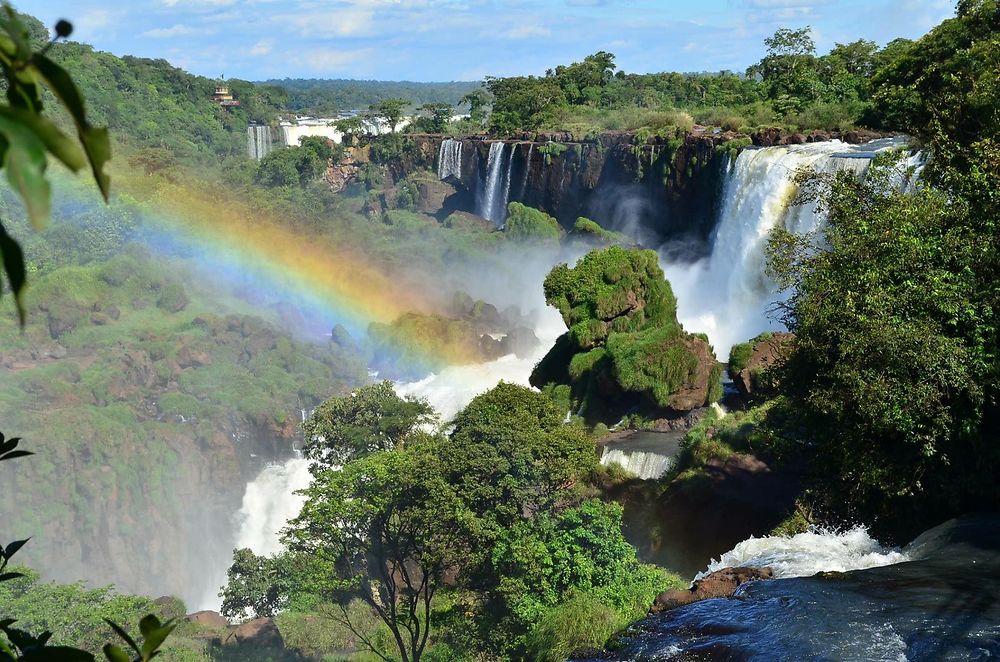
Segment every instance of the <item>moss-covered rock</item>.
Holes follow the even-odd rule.
[[[709,344],[703,338],[686,333],[676,319],[676,300],[653,251],[612,247],[587,254],[575,267],[559,264],[548,275],[544,284],[547,303],[559,309],[568,329],[531,375],[532,384],[540,388],[555,384],[570,385],[574,410],[578,409],[592,422],[616,422],[624,414],[635,411],[655,416],[670,416],[704,406],[722,396],[718,383],[721,370]]]
[[[504,228],[504,235],[510,240],[526,242],[539,242],[556,243],[560,241],[564,234],[564,230],[556,219],[543,212],[516,202],[508,204],[508,216]]]

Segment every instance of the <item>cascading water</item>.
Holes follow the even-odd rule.
[[[518,200],[524,200],[526,195],[531,167],[531,163],[534,147],[534,142],[530,143],[525,161],[524,170],[518,196]]]
[[[491,220],[497,227],[505,221],[505,215],[506,203],[504,199],[509,183],[504,184],[505,163],[506,143],[498,141],[490,144],[488,158],[486,179],[479,199],[479,216]]]
[[[618,465],[643,480],[651,480],[661,478],[676,462],[676,458],[681,450],[680,446],[684,433],[667,433],[638,431],[620,439],[608,443],[603,447],[600,463],[606,466],[612,464]]]
[[[877,151],[902,146],[902,140],[888,139],[857,146],[835,141],[780,147],[744,150],[728,168],[724,185],[720,220],[713,235],[711,256],[694,264],[665,263],[665,271],[678,299],[678,317],[688,330],[707,333],[720,356],[724,359],[733,344],[745,341],[763,331],[781,327],[767,316],[768,307],[775,301],[776,286],[765,273],[765,248],[770,231],[780,225],[793,232],[804,233],[819,229],[824,220],[814,204],[792,205],[797,189],[793,176],[800,169],[810,169],[824,174],[848,169],[863,177]]]
[[[898,550],[884,547],[871,537],[865,528],[857,527],[844,531],[818,529],[790,536],[769,536],[747,539],[712,562],[704,572],[698,574],[697,579],[716,571],[729,567],[771,567],[777,578],[801,577],[810,576],[820,572],[843,572],[889,565],[909,560],[909,555]]]
[[[527,385],[533,367],[542,358],[564,329],[560,315],[549,307],[541,312],[535,331],[540,343],[532,355],[525,358],[507,355],[489,363],[449,367],[418,381],[395,384],[399,395],[411,395],[427,399],[443,421],[449,420],[475,396],[490,389],[502,380],[508,383]],[[280,532],[288,520],[296,516],[304,503],[303,497],[294,493],[307,487],[311,480],[308,460],[294,456],[284,463],[267,466],[246,488],[241,509],[235,518],[236,548],[249,548],[257,554],[274,554],[281,551]],[[220,602],[218,593],[226,581],[226,567],[220,567],[216,571],[198,608],[205,609],[218,609]]]
[[[460,178],[462,169],[462,159],[463,145],[462,141],[448,138],[442,141],[439,152],[438,167],[438,176],[441,181],[449,177]]]
[[[247,129],[248,135],[248,154],[250,158],[259,161],[265,156],[272,151],[273,145],[271,127],[266,125],[256,125],[250,124]]]

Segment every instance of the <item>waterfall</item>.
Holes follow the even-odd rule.
[[[487,173],[484,187],[480,196],[479,205],[479,216],[491,220],[497,225],[502,225],[506,217],[506,206],[502,198],[504,194],[503,176],[505,171],[504,164],[504,158],[507,144],[499,140],[490,144],[487,167]]]
[[[250,124],[247,129],[248,137],[248,154],[250,158],[259,161],[273,149],[271,128],[266,125],[260,125]]]
[[[534,142],[530,143],[525,162],[524,170],[518,198],[519,202],[525,200],[528,184],[531,165],[531,160],[534,147]]]
[[[665,263],[665,271],[678,299],[678,317],[688,331],[707,332],[720,358],[725,359],[732,345],[746,340],[765,330],[781,328],[776,322],[767,318],[767,309],[775,300],[776,285],[765,274],[765,249],[770,231],[780,224],[792,232],[804,233],[820,229],[824,221],[814,204],[791,205],[798,188],[792,178],[801,167],[828,174],[847,169],[862,177],[877,152],[903,145],[899,139],[885,139],[857,146],[835,141],[780,147],[743,150],[725,174],[720,218],[712,239],[712,251],[709,257],[694,264]]]
[[[241,508],[234,518],[237,549],[248,548],[258,555],[272,555],[281,552],[280,533],[288,521],[297,516],[304,502],[304,497],[295,493],[309,486],[311,479],[308,461],[297,454],[282,464],[269,464],[246,486]],[[226,582],[226,572],[230,560],[226,560],[227,567],[216,568],[198,608],[217,610],[221,603],[218,594]]]
[[[614,448],[604,447],[600,461],[601,465],[615,464],[625,469],[639,478],[645,480],[659,479],[675,464],[675,458],[651,452],[641,451],[630,452],[621,448]]]
[[[449,177],[460,179],[462,171],[462,157],[463,145],[462,141],[448,138],[442,141],[439,153],[438,162],[438,176],[441,181]]]
[[[514,158],[516,151],[516,145],[511,145],[511,148],[507,157],[507,167],[503,185],[503,190],[502,201],[500,207],[504,222],[506,219],[506,211],[509,200],[510,188],[513,171]]]
[[[550,307],[541,312],[534,331],[541,342],[532,356],[521,359],[512,354],[488,363],[449,367],[418,381],[394,385],[400,395],[412,395],[427,399],[443,421],[449,420],[477,395],[486,391],[502,381],[528,386],[531,372],[565,328],[560,315]],[[305,498],[294,493],[309,486],[311,479],[308,460],[296,455],[282,464],[273,464],[266,467],[246,486],[241,508],[235,517],[236,548],[249,548],[258,555],[275,554],[281,552],[280,532],[287,522],[298,514]],[[226,571],[232,559],[225,559],[225,567],[215,568],[198,608],[217,610],[221,603],[218,593],[226,581]]]

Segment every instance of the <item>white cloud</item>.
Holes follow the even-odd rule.
[[[315,72],[331,72],[344,71],[346,67],[370,57],[372,53],[369,49],[353,50],[342,50],[323,48],[317,48],[305,52],[292,59],[293,63],[304,67]]]
[[[257,42],[250,50],[248,54],[259,57],[269,55],[273,48],[273,41],[268,39]]]
[[[205,31],[201,29],[196,29],[184,24],[176,24],[170,27],[152,29],[141,33],[141,36],[152,38],[171,38],[196,34],[204,33]]]
[[[531,24],[525,24],[516,26],[502,33],[503,37],[514,40],[528,39],[540,37],[546,37],[551,35],[551,30],[545,27]]]
[[[341,37],[362,36],[371,33],[375,10],[372,6],[357,6],[318,12],[285,15],[276,18],[292,27],[305,37],[328,37],[337,36]]]
[[[210,8],[228,6],[235,4],[236,0],[161,0],[161,4],[168,7],[179,7]]]

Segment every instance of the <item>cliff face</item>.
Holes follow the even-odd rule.
[[[504,146],[493,167],[502,167],[504,172],[496,176],[506,193],[506,202],[519,202],[545,211],[569,228],[580,215],[593,219],[606,228],[635,232],[650,244],[674,239],[705,240],[712,229],[726,157],[725,145],[740,136],[699,131],[669,140],[657,137],[642,139],[629,132],[606,133],[586,142],[539,141],[550,136],[533,136],[533,140],[492,141],[477,136],[451,139],[461,143],[460,167],[446,179],[457,188],[456,196],[481,207],[490,177],[490,150],[495,143],[502,142]],[[412,136],[416,149],[388,168],[395,182],[423,168],[439,169],[442,142],[450,138],[434,135]],[[452,209],[458,205],[444,205]]]

